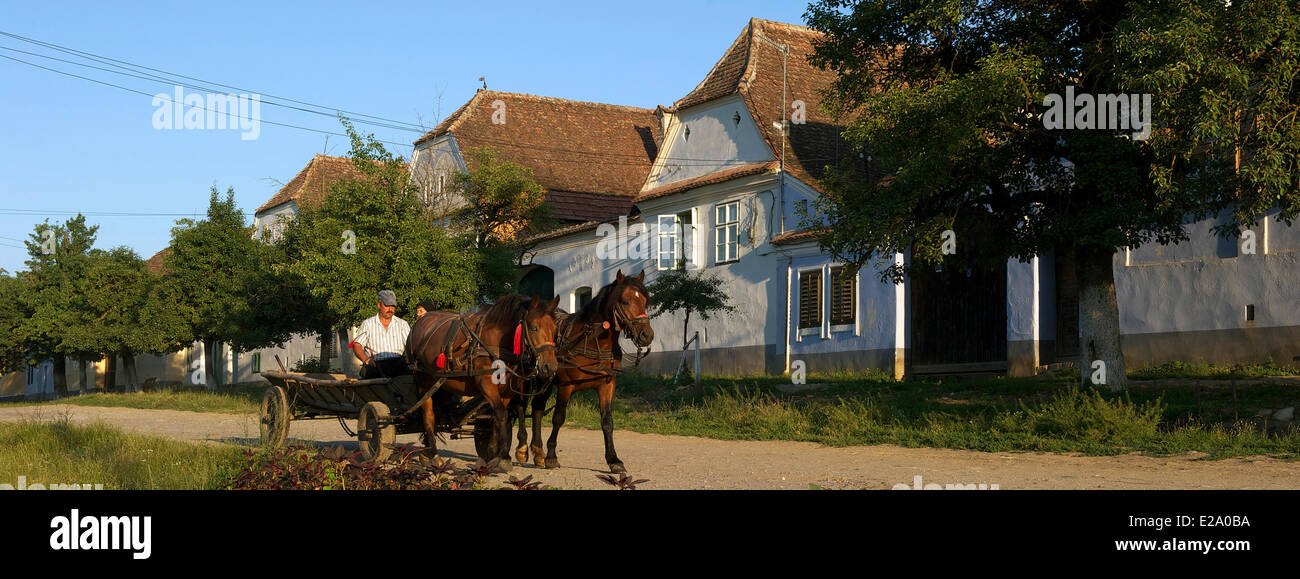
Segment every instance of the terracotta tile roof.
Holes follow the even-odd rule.
[[[564,220],[573,221],[601,221],[625,215],[632,209],[633,197],[607,195],[553,190],[547,191],[546,198],[551,204],[557,217]]]
[[[543,233],[535,235],[526,239],[526,243],[533,243],[544,240],[562,237],[575,233],[597,229],[600,224],[605,223],[609,223],[617,227],[618,223],[618,217],[611,219],[593,220],[566,226]],[[641,222],[640,216],[629,216],[627,222],[629,225]]]
[[[169,273],[165,267],[164,264],[166,257],[172,252],[171,248],[165,248],[158,252],[147,260],[146,263],[147,268],[153,273],[161,275],[165,275]]]
[[[815,241],[819,236],[828,230],[824,228],[817,228],[813,229],[806,229],[790,231],[774,236],[770,242],[777,245],[786,245],[800,243],[810,241]]]
[[[416,146],[451,133],[469,164],[475,162],[467,153],[472,148],[483,146],[496,150],[499,159],[513,162],[531,169],[535,180],[547,190],[556,204],[556,217],[565,220],[585,220],[595,216],[601,217],[623,209],[643,186],[662,140],[661,121],[655,110],[480,89],[472,99],[416,142]],[[500,110],[504,111],[504,123],[494,123],[494,115]],[[580,201],[574,194],[586,194],[586,207],[579,208]],[[624,197],[628,200],[601,200],[602,196]],[[498,101],[504,104],[504,110],[494,104]]]
[[[306,203],[319,203],[327,192],[330,185],[343,180],[360,180],[364,175],[354,166],[352,159],[316,154],[310,162],[295,177],[270,199],[256,210],[259,213],[291,201],[297,201],[300,206]]]
[[[791,123],[786,144],[786,170],[795,177],[821,191],[817,179],[824,175],[824,166],[835,164],[836,160],[857,155],[839,136],[845,122],[828,117],[820,108],[821,91],[830,87],[836,77],[835,72],[819,69],[806,60],[813,52],[813,42],[822,37],[822,33],[800,26],[752,18],[740,35],[701,83],[673,106],[676,111],[736,93],[742,95],[775,158],[781,159],[782,138],[780,130],[772,125],[782,120],[782,112],[789,120],[794,100],[803,101],[806,120],[801,124]],[[762,38],[790,47],[786,63],[784,104],[782,52]]]
[[[697,177],[671,183],[642,192],[636,199],[638,203],[647,200],[665,196],[712,184],[724,182],[732,179],[769,172],[777,171],[780,163],[776,161],[760,162],[718,171]]]

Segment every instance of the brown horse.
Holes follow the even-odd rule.
[[[557,353],[562,363],[553,380],[532,400],[532,417],[533,431],[531,448],[535,464],[551,469],[560,467],[556,452],[558,433],[566,418],[567,405],[574,391],[596,389],[605,447],[605,459],[612,473],[626,473],[626,468],[616,454],[613,441],[612,401],[615,388],[615,378],[622,361],[622,352],[618,342],[619,333],[623,333],[639,347],[648,347],[655,337],[646,312],[650,297],[644,285],[644,270],[636,278],[625,276],[618,270],[615,282],[602,288],[590,303],[574,314],[557,314],[559,322]],[[552,388],[557,392],[551,431],[544,461],[542,457],[540,426]],[[521,416],[516,457],[520,463],[527,463],[529,447],[526,443],[527,434]]]
[[[546,304],[535,295],[530,299],[518,294],[510,294],[469,316],[446,312],[428,312],[415,323],[408,337],[406,356],[414,365],[418,392],[422,396],[442,378],[446,380],[438,393],[442,398],[483,395],[491,406],[497,454],[491,461],[492,471],[505,472],[511,470],[509,451],[510,425],[507,418],[508,405],[517,392],[506,386],[512,381],[495,379],[501,372],[494,372],[493,360],[504,360],[508,368],[522,375],[536,371],[536,375],[544,379],[554,375],[558,366],[554,342],[556,324],[554,316],[558,298]],[[431,453],[436,454],[436,421],[433,397],[427,397],[422,404],[422,417],[425,439]]]

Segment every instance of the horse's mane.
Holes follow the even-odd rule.
[[[620,284],[616,281],[602,287],[595,297],[577,313],[578,319],[584,322],[593,322],[603,317],[606,311],[613,312],[613,306],[607,302],[613,299],[615,289],[621,285],[630,285],[635,289],[639,290],[643,296],[646,296],[647,302],[646,307],[649,308],[650,302],[649,292],[645,288],[642,282],[635,277],[629,276],[624,276],[624,282]]]
[[[484,325],[512,325],[518,323],[531,304],[531,298],[516,293],[504,296],[488,307],[484,315]]]

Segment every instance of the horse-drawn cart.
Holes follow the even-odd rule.
[[[298,420],[337,418],[345,431],[352,435],[345,421],[352,419],[357,421],[356,436],[364,457],[378,461],[388,457],[397,434],[420,433],[425,432],[418,409],[423,400],[417,392],[414,376],[408,375],[389,378],[357,379],[340,374],[285,372],[268,371],[260,374],[272,383],[267,389],[261,404],[260,434],[263,445],[278,447],[286,442],[291,421]],[[474,435],[477,454],[486,461],[493,456],[492,419],[486,400],[481,396],[464,397],[447,412],[437,413],[436,432],[449,434],[453,439]]]

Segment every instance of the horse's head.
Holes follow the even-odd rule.
[[[535,357],[537,375],[542,378],[554,376],[558,369],[558,363],[555,353],[555,337],[557,326],[554,315],[559,302],[558,296],[548,302],[542,301],[537,295],[533,295],[524,314],[521,324],[525,347]]]
[[[626,276],[618,269],[611,297],[612,315],[616,331],[621,331],[639,347],[647,347],[653,342],[654,332],[650,324],[647,312],[650,297],[644,285],[644,270],[635,277]]]

